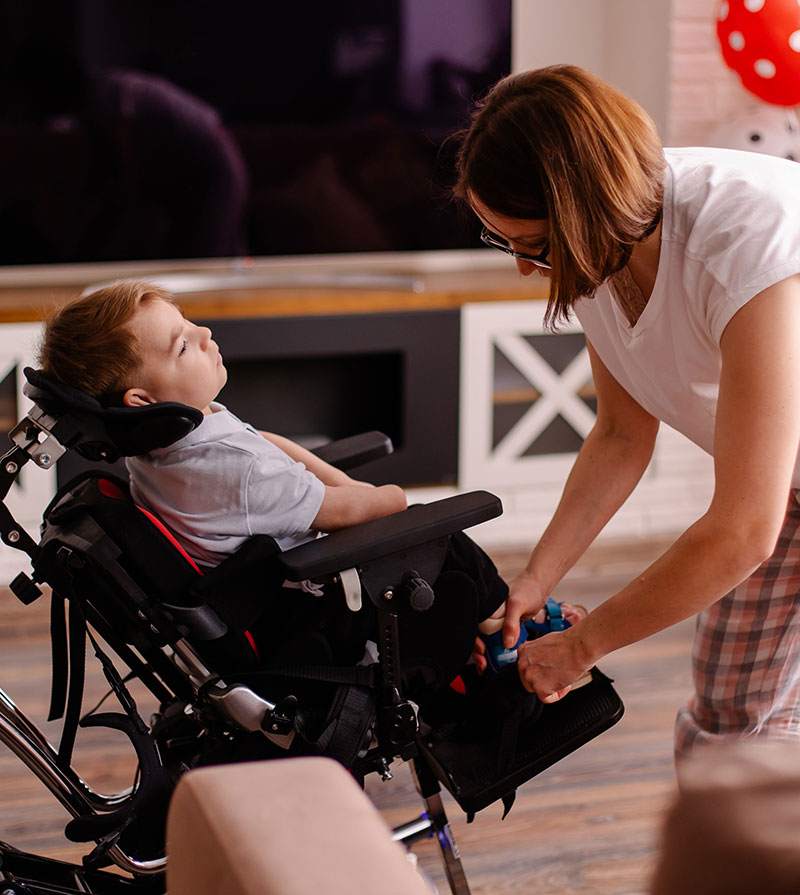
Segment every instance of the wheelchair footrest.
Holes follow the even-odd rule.
[[[500,730],[478,739],[456,723],[441,725],[428,738],[421,738],[418,744],[424,758],[440,781],[466,813],[472,814],[513,792],[516,788],[614,725],[622,716],[624,707],[609,678],[594,668],[591,682],[571,692],[559,702],[545,705],[536,720],[520,728],[513,754],[505,757],[500,768],[498,760],[503,748]]]

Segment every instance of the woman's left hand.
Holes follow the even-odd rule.
[[[581,656],[580,641],[572,634],[574,627],[566,631],[551,633],[520,645],[518,653],[518,669],[521,680],[525,689],[536,694],[545,703],[556,702],[568,693],[571,685],[590,669],[593,663],[587,663],[585,658]]]

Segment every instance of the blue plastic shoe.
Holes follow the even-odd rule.
[[[520,635],[516,644],[511,648],[507,648],[503,645],[502,638],[503,633],[501,629],[489,635],[479,634],[486,647],[485,656],[487,663],[486,674],[496,674],[505,666],[517,662],[519,646],[529,638],[524,623],[520,628]]]
[[[563,616],[561,603],[549,597],[545,605],[545,619],[541,622],[536,622],[531,619],[523,623],[531,639],[548,633],[565,630],[571,626],[569,622]]]
[[[504,647],[502,640],[502,630],[497,631],[490,635],[479,634],[486,647],[487,674],[496,674],[505,666],[517,661],[519,646],[530,639],[535,639],[548,633],[565,630],[572,625],[563,616],[561,604],[552,598],[548,598],[545,608],[545,619],[541,623],[530,620],[523,622],[520,626],[520,635],[516,644],[511,648]]]

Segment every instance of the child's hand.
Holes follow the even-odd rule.
[[[479,623],[479,629],[482,634],[489,635],[497,631],[502,627],[506,611],[506,604],[504,601],[491,616]],[[473,648],[472,657],[475,663],[476,669],[479,674],[483,674],[487,668],[486,651],[486,647],[482,638],[478,635]]]
[[[486,647],[481,637],[479,635],[475,640],[472,653],[472,657],[474,661],[477,673],[480,675],[484,674],[488,665],[486,657]]]

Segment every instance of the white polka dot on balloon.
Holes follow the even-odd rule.
[[[800,53],[800,30],[799,30],[792,33],[789,38],[789,44],[792,50],[796,52]]]
[[[741,32],[735,31],[730,33],[728,38],[728,42],[731,48],[736,51],[741,51],[745,45],[745,39]]]
[[[765,0],[744,0],[744,5],[747,10],[751,12],[757,12],[761,10],[764,6]]]
[[[722,0],[718,12],[718,20],[723,21],[728,18],[729,10],[729,4],[726,0]],[[800,3],[800,0],[797,1]]]
[[[769,79],[775,76],[776,70],[774,63],[767,59],[758,59],[754,64],[754,68],[757,74],[762,78]]]

